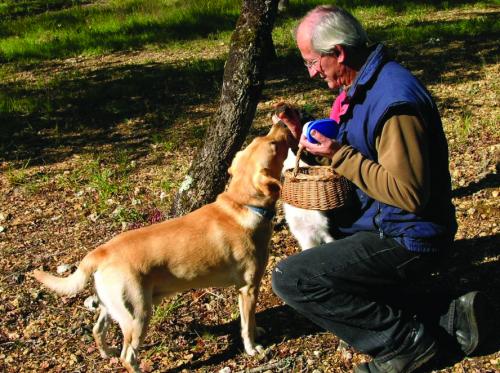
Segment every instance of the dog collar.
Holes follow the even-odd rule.
[[[250,205],[246,205],[247,209],[248,208],[259,215],[266,218],[270,220],[272,220],[275,215],[275,210],[273,209],[271,210],[256,206]]]

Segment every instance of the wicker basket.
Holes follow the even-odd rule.
[[[345,205],[352,190],[352,184],[345,178],[335,173],[330,166],[315,166],[299,167],[300,155],[303,149],[299,147],[295,168],[285,170],[282,191],[282,198],[284,202],[299,208],[325,211],[340,207]]]

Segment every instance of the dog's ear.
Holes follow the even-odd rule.
[[[230,176],[233,176],[233,172],[235,168],[237,168],[236,162],[237,164],[238,160],[241,156],[243,152],[244,151],[238,151],[235,155],[233,160],[230,166],[227,171]]]
[[[281,188],[281,184],[279,180],[271,176],[270,177],[269,169],[265,168],[260,170],[254,177],[254,183],[257,189],[261,192],[266,196],[276,198],[276,200],[279,196]]]

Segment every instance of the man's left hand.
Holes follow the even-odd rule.
[[[335,140],[327,137],[323,135],[319,132],[315,130],[311,130],[311,135],[318,143],[316,144],[309,142],[304,134],[302,134],[299,143],[302,146],[310,153],[314,155],[320,156],[327,157],[331,159],[336,152],[341,148],[341,144]]]

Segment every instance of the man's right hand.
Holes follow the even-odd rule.
[[[302,131],[302,126],[300,122],[300,116],[298,111],[292,108],[286,104],[278,104],[277,108],[276,113],[273,117],[273,122],[274,124],[277,120],[281,120],[289,129],[296,140],[299,141]]]

